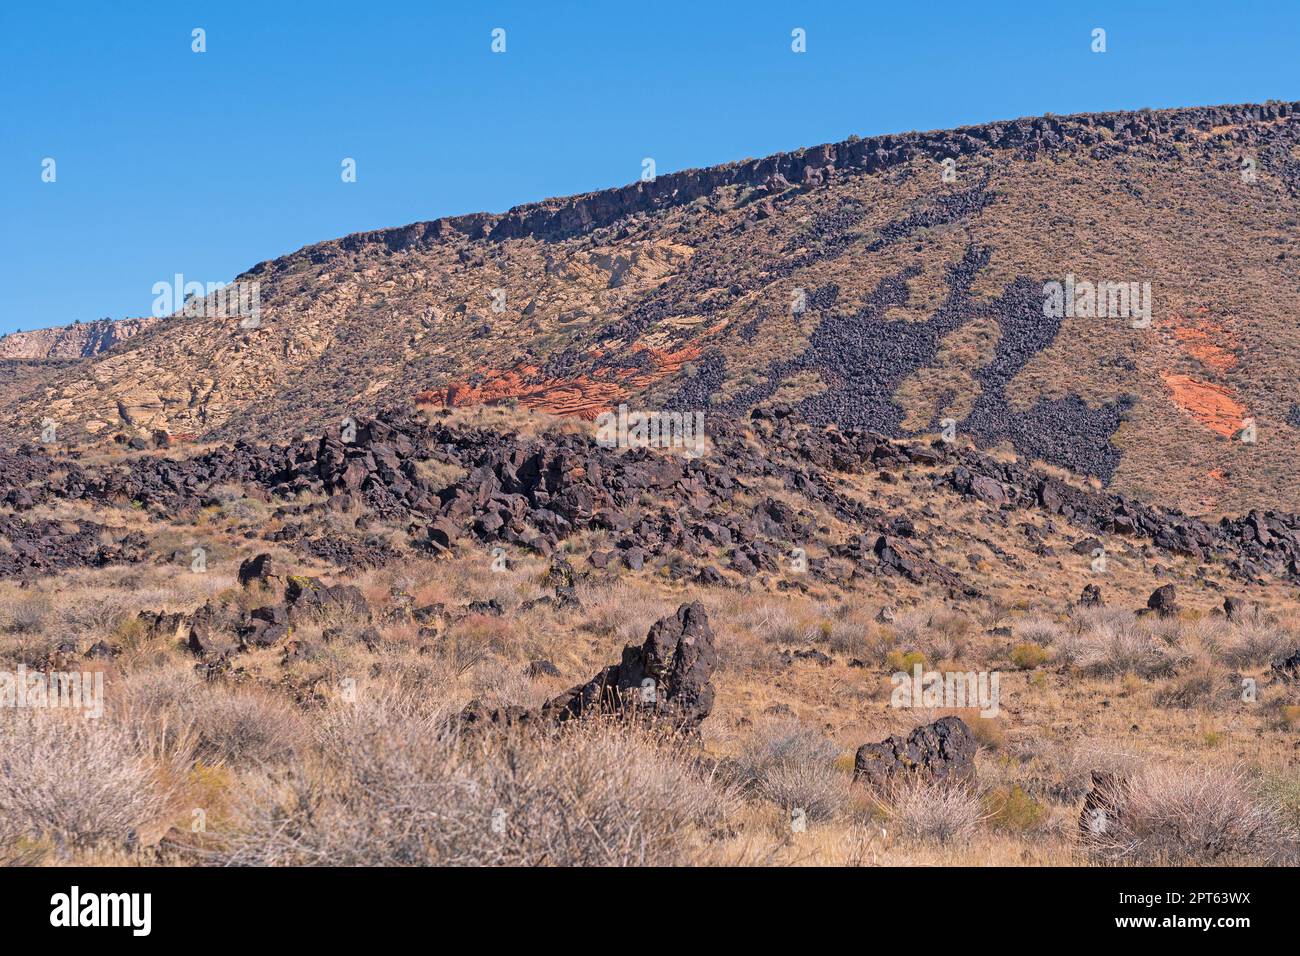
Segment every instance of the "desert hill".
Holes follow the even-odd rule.
[[[879,136],[669,175],[617,189],[345,237],[258,264],[235,281],[257,284],[262,314],[252,327],[238,315],[174,316],[82,361],[14,372],[5,383],[5,428],[28,438],[49,418],[73,446],[166,431],[175,440],[279,439],[412,400],[431,407],[510,402],[541,411],[590,419],[623,403],[739,417],[779,401],[811,425],[859,426],[894,437],[931,438],[944,429],[991,449],[1095,479],[1113,491],[1209,516],[1266,508],[1300,511],[1291,455],[1300,434],[1298,374],[1300,123],[1292,103],[1017,119],[948,131]],[[1107,282],[1133,296],[1089,302],[1087,289]],[[1052,283],[1070,294],[1057,315],[1047,305]]]

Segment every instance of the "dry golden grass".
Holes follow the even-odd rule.
[[[958,499],[930,495],[948,513],[918,533],[918,545],[949,561],[982,545],[1025,562],[994,578],[986,599],[960,601],[895,579],[865,580],[848,589],[807,580],[808,593],[776,589],[794,573],[761,574],[732,588],[698,588],[652,573],[591,574],[578,582],[579,608],[523,605],[548,593],[546,558],[511,552],[508,569],[493,572],[490,554],[470,549],[449,560],[414,559],[350,576],[375,610],[376,647],[355,639],[362,622],[335,616],[296,625],[297,656],[272,648],[235,655],[236,674],[206,684],[194,673],[194,659],[172,635],[151,636],[134,621],[139,610],[189,611],[211,598],[248,610],[268,598],[236,586],[233,532],[247,518],[215,509],[207,534],[233,543],[202,575],[170,562],[71,572],[21,586],[0,581],[0,669],[39,664],[70,643],[77,653],[103,639],[122,651],[104,662],[108,708],[103,720],[17,714],[0,777],[0,858],[10,862],[521,863],[856,865],[1072,865],[1133,860],[1245,861],[1242,841],[1207,855],[1169,841],[1175,815],[1249,808],[1257,823],[1241,840],[1268,839],[1267,862],[1286,860],[1300,819],[1300,784],[1292,748],[1300,698],[1267,676],[1270,660],[1298,645],[1293,604],[1265,587],[1253,592],[1274,609],[1233,622],[1213,613],[1204,590],[1179,590],[1184,615],[1168,622],[1132,614],[1155,585],[1193,572],[1175,559],[1158,574],[1136,553],[1117,552],[1103,586],[1110,608],[1068,609],[1081,586],[1097,579],[1071,551],[1069,529],[1041,530],[1061,555],[1059,568],[1031,554],[1016,527],[981,521],[982,511]],[[531,707],[588,678],[687,599],[703,602],[718,640],[717,703],[696,745],[612,727],[486,743],[458,739],[446,719],[471,700]],[[979,741],[978,775],[968,791],[911,786],[876,799],[851,782],[854,750],[949,713],[962,715]],[[1092,769],[1139,775],[1145,767],[1221,781],[1190,793],[1149,784],[1125,854],[1082,844],[1076,825]],[[1000,712],[890,707],[891,675],[920,661],[925,668],[998,671],[1001,681]],[[398,608],[493,600],[505,613],[454,615],[424,634]],[[922,473],[915,488],[854,475],[851,488],[868,502],[922,493]],[[575,537],[564,551],[581,574],[590,550],[610,544],[597,532]],[[528,664],[544,658],[561,676],[530,676]],[[85,764],[100,776],[82,781],[62,768]],[[283,551],[285,564],[329,577]],[[1245,700],[1241,681],[1256,681],[1258,697]],[[818,651],[824,661],[787,656],[792,651]]]

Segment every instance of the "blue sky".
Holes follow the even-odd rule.
[[[628,183],[639,177],[643,157],[654,157],[660,174],[863,135],[1041,114],[1300,98],[1300,2],[961,3],[861,0],[846,3],[686,2],[621,3],[531,2],[137,2],[5,2],[0,19],[0,332],[151,312],[153,284],[183,272],[187,280],[226,281],[255,263],[339,235]],[[1091,52],[1091,31],[1107,30],[1107,53]],[[790,50],[794,28],[806,29],[807,53]],[[357,161],[357,182],[340,180],[344,157]],[[506,53],[492,53],[492,29],[506,30]],[[207,52],[191,51],[193,28],[206,30]],[[56,182],[42,182],[42,161],[55,159]]]

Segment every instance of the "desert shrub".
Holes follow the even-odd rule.
[[[927,663],[925,655],[919,651],[911,651],[905,652],[897,648],[888,652],[885,657],[885,664],[888,669],[894,672],[911,673],[916,665],[925,667]]]
[[[109,636],[134,618],[139,608],[138,597],[130,591],[96,591],[69,594],[60,601],[56,608],[55,619],[50,626],[65,638],[86,638],[97,639]]]
[[[1049,654],[1043,647],[1034,643],[1021,643],[1012,649],[1010,657],[1012,664],[1017,668],[1023,670],[1033,669],[1042,665],[1049,659]]]
[[[47,595],[37,592],[24,594],[9,595],[0,600],[0,631],[15,634],[39,634],[53,614],[53,604]]]
[[[1198,658],[1187,665],[1167,681],[1156,696],[1157,703],[1161,706],[1189,709],[1198,708],[1214,708],[1228,702],[1234,691],[1227,673],[1223,668],[1206,658]]]
[[[848,617],[833,620],[827,641],[829,649],[834,653],[871,662],[877,662],[882,660],[890,647],[892,638],[887,634],[873,621]]]
[[[995,788],[984,795],[982,800],[983,810],[990,827],[996,830],[1016,832],[1036,829],[1043,821],[1047,807],[1033,799],[1020,785],[1004,785]]]
[[[722,825],[735,801],[702,770],[680,743],[651,729],[596,722],[569,729],[557,739],[516,733],[478,742],[458,739],[441,720],[418,716],[406,704],[381,701],[328,714],[319,729],[319,749],[310,761],[301,761],[283,783],[268,782],[263,796],[251,802],[221,857],[224,863],[324,865],[666,865],[694,861],[702,834]]]
[[[763,727],[750,739],[732,765],[734,780],[744,791],[788,810],[803,809],[809,821],[822,821],[833,818],[844,806],[848,796],[851,778],[835,766],[839,748],[815,730],[795,722],[777,722]]]
[[[917,609],[898,615],[893,624],[894,639],[897,646],[906,651],[919,651],[929,660],[956,660],[960,658],[970,643],[974,630],[974,622],[962,613],[941,607],[930,607]]]
[[[979,797],[967,787],[920,779],[899,783],[881,798],[881,807],[888,820],[887,825],[899,839],[943,845],[966,843],[975,834],[985,816]]]
[[[1260,782],[1260,791],[1265,800],[1277,808],[1284,824],[1294,832],[1300,832],[1300,771],[1293,769],[1285,771],[1265,773]]]
[[[1072,628],[1056,645],[1057,658],[1080,672],[1095,676],[1111,676],[1131,672],[1145,678],[1171,675],[1186,655],[1154,633],[1150,624],[1126,613],[1097,613],[1080,614],[1074,619]]]
[[[1061,624],[1049,618],[1038,616],[1032,616],[1017,622],[1013,629],[1016,636],[1021,642],[1046,647],[1050,647],[1066,633],[1066,628]]]
[[[1190,768],[1161,764],[1147,767],[1115,791],[1118,807],[1102,833],[1090,834],[1087,841],[1092,851],[1109,860],[1159,865],[1188,865],[1210,863],[1271,863],[1295,854],[1295,832],[1287,826],[1277,806],[1270,804],[1241,769],[1208,767]]]
[[[492,707],[523,706],[534,706],[543,702],[528,675],[526,667],[514,662],[506,663],[498,658],[481,662],[473,667],[469,674],[469,691],[474,698]]]
[[[165,815],[171,794],[155,757],[141,740],[122,724],[60,712],[0,711],[0,845],[22,839],[51,840],[55,845],[78,848],[106,845],[121,847],[131,845],[140,829]]]
[[[1300,643],[1300,638],[1277,622],[1261,615],[1247,617],[1232,624],[1221,650],[1222,660],[1227,666],[1237,668],[1258,667],[1290,654]]]
[[[302,737],[301,717],[291,706],[280,699],[256,690],[229,691],[220,687],[206,687],[195,699],[193,722],[198,757],[209,762],[263,765],[285,762],[293,756]]]

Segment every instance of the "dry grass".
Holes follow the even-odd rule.
[[[803,810],[809,822],[821,822],[834,818],[843,812],[849,800],[850,777],[834,764],[840,748],[813,729],[796,722],[765,722],[744,745],[742,752],[730,765],[730,771],[745,793],[770,802],[788,812]]]
[[[968,843],[988,816],[983,808],[979,797],[968,787],[922,780],[913,780],[897,785],[881,798],[880,807],[887,821],[886,825],[902,840],[927,844],[956,845]]]
[[[1153,766],[1146,769],[1112,795],[1120,809],[1103,832],[1091,838],[1095,853],[1108,860],[1154,865],[1179,865],[1221,863],[1246,863],[1269,864],[1296,860],[1296,834],[1275,807],[1263,800],[1255,783],[1239,768]]]
[[[603,725],[577,727],[556,740],[520,735],[491,741],[481,747],[459,739],[439,718],[405,702],[388,702],[331,716],[320,726],[312,758],[295,764],[285,783],[267,783],[240,822],[219,859],[234,864],[363,865],[667,865],[689,863],[698,857],[711,829],[723,826],[735,800],[682,753],[682,743],[642,729]]]
[[[551,864],[1028,865],[1180,858],[1194,862],[1283,861],[1287,844],[1262,855],[1236,839],[1213,853],[1178,849],[1177,807],[1221,815],[1253,806],[1257,840],[1300,826],[1300,791],[1291,774],[1294,694],[1266,678],[1269,660],[1295,647],[1286,611],[1232,621],[1196,610],[1171,621],[1133,615],[1141,601],[1106,594],[1112,608],[1066,614],[1060,592],[1078,593],[1078,582],[1043,578],[1056,590],[1035,602],[953,602],[895,581],[865,582],[844,591],[809,580],[809,593],[781,592],[759,577],[738,588],[697,588],[654,575],[594,575],[578,584],[579,608],[522,605],[547,593],[547,559],[512,552],[510,569],[494,573],[485,551],[446,560],[415,560],[351,576],[374,608],[378,646],[357,641],[358,619],[298,622],[292,637],[305,651],[289,659],[277,648],[235,655],[236,672],[206,684],[196,676],[193,659],[171,636],[151,637],[133,622],[138,610],[190,610],[214,596],[244,610],[268,598],[234,586],[231,565],[192,575],[165,564],[74,572],[24,588],[0,581],[0,661],[35,663],[70,638],[79,651],[103,638],[124,651],[107,662],[108,710],[93,734],[81,727],[34,734],[11,724],[0,766],[15,767],[13,753],[40,786],[23,791],[12,782],[0,807],[0,860],[117,862],[133,845],[150,846],[172,825],[187,834],[195,807],[207,813],[208,831],[181,838],[194,845],[170,862],[416,864]],[[633,728],[588,726],[557,736],[459,740],[446,719],[470,700],[533,706],[598,671],[686,599],[705,603],[718,643],[717,704],[698,741],[688,743]],[[1002,670],[1003,713],[991,721],[962,712],[980,742],[977,785],[958,790],[915,784],[876,804],[850,779],[852,750],[946,713],[889,707],[890,673],[913,660]],[[1086,855],[1075,825],[1092,770],[1182,772],[1207,760],[1253,760],[1239,803],[1165,791],[1163,816],[1152,809],[1130,851]],[[440,602],[455,612],[429,635],[394,611]],[[581,573],[588,550],[612,543],[594,532],[565,549]],[[98,769],[90,780],[40,770],[59,762]],[[1259,679],[1259,705],[1242,703],[1237,675]],[[470,601],[500,602],[504,616],[461,614]],[[529,660],[554,661],[560,677],[529,677]],[[803,810],[807,832],[790,829],[793,810]],[[791,660],[791,650],[817,650],[826,657]],[[885,605],[897,609],[892,624],[876,620]]]
[[[0,853],[21,841],[63,852],[90,848],[129,849],[139,844],[142,831],[165,817],[175,790],[167,771],[177,769],[186,755],[172,748],[156,749],[157,742],[137,738],[131,726],[59,712],[0,711]]]

